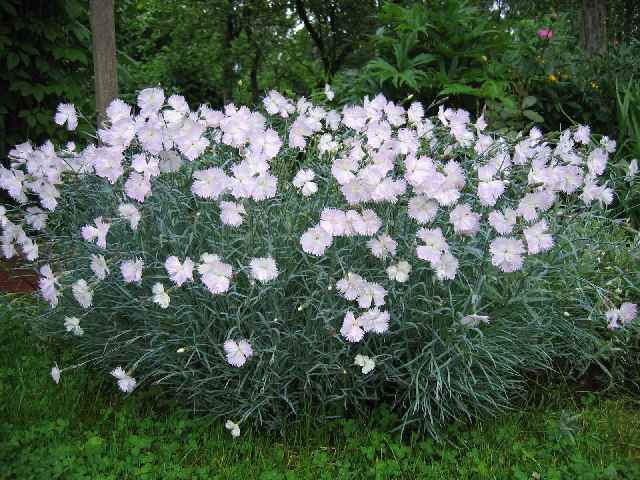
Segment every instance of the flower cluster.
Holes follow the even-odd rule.
[[[50,306],[63,312],[60,329],[85,339],[103,328],[96,321],[102,314],[105,326],[118,325],[123,309],[114,312],[118,302],[131,300],[131,322],[122,331],[153,328],[156,317],[194,344],[189,369],[208,371],[229,384],[239,368],[268,368],[283,348],[274,329],[289,328],[295,333],[319,328],[292,309],[298,297],[316,313],[331,311],[325,330],[341,335],[314,336],[314,342],[338,342],[346,349],[381,344],[433,301],[442,302],[456,282],[470,290],[479,268],[492,269],[496,276],[522,271],[532,255],[541,257],[555,246],[562,207],[585,209],[593,204],[609,205],[614,193],[602,178],[616,143],[605,137],[597,142],[586,125],[564,131],[552,141],[535,128],[512,139],[489,133],[483,116],[473,122],[468,111],[441,106],[432,119],[418,101],[406,107],[380,96],[335,111],[302,98],[295,102],[272,90],[263,100],[265,113],[231,105],[217,111],[203,104],[193,111],[181,95],[168,96],[158,87],[140,91],[136,107],[116,99],[107,108],[107,122],[97,132],[99,143],[57,151],[50,141],[38,147],[26,142],[10,150],[10,168],[0,168],[0,185],[20,207],[14,210],[0,207],[1,249],[6,259],[19,255],[38,265],[40,293]],[[457,326],[493,328],[486,315],[476,315],[477,300],[460,304]],[[611,330],[632,322],[636,305],[626,303],[606,313]],[[355,364],[372,377],[390,359],[374,351],[375,357],[356,354]],[[61,104],[54,121],[73,131],[79,118],[73,105]],[[138,382],[120,366],[111,372],[123,392],[133,392]],[[146,341],[150,351],[159,351],[169,343],[144,331],[130,342]],[[427,294],[428,284],[443,290],[433,299]],[[229,420],[227,428],[239,436],[239,427]],[[328,85],[324,94],[330,102],[335,95]],[[78,216],[59,216],[72,207]],[[146,376],[143,361],[134,367]],[[419,308],[408,308],[408,302],[422,302]],[[290,169],[292,156],[301,162]],[[60,369],[51,374],[58,382]]]

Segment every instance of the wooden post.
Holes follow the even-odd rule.
[[[607,47],[607,0],[583,0],[583,46],[589,53],[602,54],[606,53]]]
[[[90,19],[92,34],[94,70],[95,79],[96,110],[99,128],[106,117],[106,108],[113,99],[117,97],[118,93],[117,65],[115,35],[114,0],[90,0]]]

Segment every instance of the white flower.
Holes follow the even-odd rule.
[[[58,284],[57,277],[53,273],[49,264],[41,266],[40,275],[38,282],[39,288],[44,299],[47,300],[52,308],[58,305],[59,291],[55,288]]]
[[[481,323],[489,324],[490,320],[488,316],[477,315],[472,313],[471,315],[467,315],[462,318],[461,323],[463,326],[472,327],[477,327]]]
[[[144,261],[138,257],[134,259],[125,261],[121,263],[121,273],[125,282],[125,283],[140,282],[142,277],[142,273],[144,265]]]
[[[638,160],[636,159],[632,159],[629,164],[627,168],[627,175],[625,176],[625,180],[629,182],[631,182],[636,174],[637,174],[639,169],[638,164]]]
[[[350,272],[348,272],[346,276],[342,279],[337,282],[336,287],[341,294],[348,300],[351,301],[356,300],[361,293],[363,289],[366,282],[360,275]]]
[[[124,185],[124,190],[127,196],[141,203],[151,194],[151,184],[148,178],[136,172],[132,172]]]
[[[315,256],[319,256],[323,255],[325,251],[333,243],[333,236],[318,225],[309,229],[304,233],[302,235],[300,239],[300,243],[304,252]]]
[[[364,209],[361,214],[361,221],[353,224],[356,231],[359,235],[363,235],[370,236],[375,235],[382,226],[382,222],[378,216],[374,211],[369,209]]]
[[[438,204],[424,195],[419,195],[411,198],[408,203],[408,213],[409,217],[414,219],[421,224],[425,224],[434,220],[437,214],[438,208]]]
[[[90,225],[86,225],[81,228],[81,234],[84,240],[91,242],[95,241],[96,244],[99,248],[106,249],[106,237],[108,233],[110,227],[110,223],[104,222],[101,216],[94,219],[95,227]]]
[[[158,112],[164,103],[165,97],[163,90],[159,88],[147,88],[140,91],[137,98],[137,103],[141,110],[140,115],[144,117],[147,117]]]
[[[434,263],[438,262],[443,254],[448,251],[448,246],[441,229],[438,227],[434,229],[420,228],[416,234],[425,244],[417,246],[416,251],[417,257],[433,264]]]
[[[53,380],[56,384],[59,384],[61,372],[56,363],[52,368],[50,373]]]
[[[137,229],[141,216],[138,210],[135,205],[128,203],[124,204],[120,204],[118,208],[119,215],[124,219],[129,222],[131,229],[135,231]]]
[[[550,250],[554,244],[553,236],[545,232],[548,227],[545,220],[542,220],[528,228],[524,229],[523,233],[526,241],[529,255]]]
[[[376,238],[370,239],[367,243],[367,245],[371,251],[372,255],[378,258],[385,258],[388,256],[394,256],[396,252],[397,242],[390,237],[390,236],[386,234],[382,234]]]
[[[359,322],[365,332],[372,332],[380,334],[385,333],[389,327],[390,316],[388,312],[380,311],[379,308],[373,308],[360,315]]]
[[[503,213],[496,210],[490,212],[488,217],[490,225],[501,235],[506,235],[512,232],[517,220],[517,212],[512,209],[506,209]]]
[[[231,187],[231,180],[221,168],[216,167],[212,167],[205,170],[198,170],[193,173],[194,182],[193,183],[191,189],[194,194],[205,199],[216,199],[224,192]]]
[[[107,266],[104,256],[92,254],[91,259],[90,267],[91,269],[99,280],[104,280],[110,272],[109,268]]]
[[[27,239],[22,245],[22,249],[23,253],[27,260],[31,261],[35,261],[39,255],[39,251],[37,243],[31,240],[32,239]]]
[[[576,142],[586,145],[590,143],[591,138],[590,126],[579,125],[574,134],[574,138]]]
[[[371,307],[372,303],[376,306],[381,306],[385,304],[385,298],[387,291],[381,285],[373,282],[367,282],[365,281],[358,296],[357,301],[361,309],[367,309]]]
[[[437,262],[432,263],[433,268],[435,268],[436,272],[436,277],[440,280],[453,280],[457,272],[458,267],[459,263],[457,259],[451,254],[447,251],[441,255]]]
[[[80,325],[80,320],[76,317],[65,317],[64,322],[64,326],[68,332],[70,332],[77,336],[81,336],[84,332]]]
[[[244,206],[240,203],[226,201],[222,201],[220,204],[220,218],[223,224],[235,227],[240,226],[243,222],[243,216],[246,212]]]
[[[587,159],[587,166],[589,173],[595,176],[599,176],[603,174],[606,168],[607,163],[608,159],[608,155],[604,149],[600,148],[595,148],[589,155]]]
[[[230,279],[232,275],[232,266],[221,261],[220,257],[214,254],[204,253],[201,257],[201,263],[198,267],[198,271],[201,276],[201,280],[213,295],[219,294],[228,291],[230,284]]]
[[[262,258],[253,258],[250,262],[251,277],[256,280],[265,283],[275,279],[278,275],[278,269],[275,260],[271,257],[264,257]]]
[[[364,336],[364,331],[361,326],[357,319],[353,313],[349,311],[346,314],[343,320],[343,323],[340,332],[343,337],[349,342],[356,343],[360,341]]]
[[[165,292],[163,284],[158,282],[153,285],[152,290],[153,296],[152,301],[157,304],[162,308],[167,309],[170,303],[170,299],[169,295]]]
[[[253,356],[253,351],[251,345],[247,340],[242,339],[237,341],[231,340],[225,341],[223,346],[226,353],[227,361],[229,364],[235,367],[242,367],[250,357]]]
[[[465,204],[458,204],[450,213],[450,222],[453,224],[455,233],[463,235],[472,236],[478,232],[480,228],[480,221],[481,215],[472,211],[470,206]]]
[[[229,431],[233,438],[236,438],[240,436],[240,429],[239,425],[228,419],[225,423],[225,428]]]
[[[412,269],[411,265],[406,261],[401,261],[396,264],[389,266],[386,271],[388,276],[390,280],[394,280],[403,283],[408,281],[410,273]]]
[[[621,321],[622,319],[623,324],[627,324],[632,322],[636,318],[637,314],[637,305],[629,302],[625,302],[619,307],[620,317]]]
[[[66,104],[62,103],[58,105],[56,115],[55,113],[54,119],[55,123],[61,126],[67,123],[67,130],[71,131],[75,130],[78,124],[78,120],[76,111],[74,105],[69,103]]]
[[[188,257],[181,263],[177,256],[171,256],[166,259],[164,266],[169,275],[169,278],[180,287],[185,281],[193,281],[193,271],[194,265],[192,260]]]
[[[618,309],[611,309],[604,313],[608,322],[608,329],[613,330],[614,330],[620,327],[619,321],[620,317],[620,310]]]
[[[344,211],[333,208],[324,208],[321,214],[320,227],[332,236],[340,236],[349,234],[349,226],[347,222],[347,217]]]
[[[297,173],[293,180],[293,184],[296,188],[300,189],[303,195],[307,197],[317,192],[318,188],[317,184],[313,182],[315,175],[314,171],[310,169],[300,169]]]
[[[84,308],[89,308],[92,304],[93,293],[89,288],[87,282],[83,279],[78,279],[72,286],[72,291],[75,298],[80,305]]]
[[[491,242],[490,247],[490,252],[492,256],[491,260],[493,265],[498,267],[504,272],[513,272],[521,269],[523,265],[523,255],[525,250],[524,243],[519,239],[502,237],[498,237]]]
[[[363,374],[367,374],[374,370],[376,365],[375,360],[365,355],[357,354],[354,360],[354,365],[360,366]]]
[[[24,217],[27,224],[39,231],[44,229],[46,225],[48,214],[41,209],[37,207],[28,207],[27,212]],[[3,226],[3,217],[6,218],[3,211],[4,207],[0,207],[0,226]]]
[[[324,93],[326,97],[329,101],[332,101],[334,99],[335,95],[335,93],[331,88],[329,84],[325,84],[324,91]]]
[[[479,182],[478,187],[478,196],[480,200],[481,205],[486,206],[494,206],[499,198],[505,191],[505,185],[503,181],[497,180],[493,180],[489,181],[483,181]]]
[[[134,378],[124,371],[122,367],[118,366],[110,374],[117,379],[117,383],[120,390],[125,393],[130,393],[136,388],[137,382]]]

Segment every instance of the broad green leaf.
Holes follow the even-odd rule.
[[[523,110],[522,113],[526,118],[534,122],[539,123],[544,123],[544,119],[541,115],[534,111],[530,110]]]

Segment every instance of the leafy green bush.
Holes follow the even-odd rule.
[[[22,144],[12,151],[13,168],[0,170],[0,183],[23,207],[3,214],[2,251],[9,257],[19,252],[40,265],[40,291],[54,309],[33,323],[41,332],[72,337],[87,361],[111,372],[126,393],[143,384],[160,384],[192,408],[226,420],[233,436],[246,418],[273,428],[296,416],[309,404],[330,415],[367,407],[372,400],[389,399],[400,414],[400,424],[433,431],[451,419],[497,414],[526,390],[525,375],[559,368],[576,375],[593,365],[610,365],[631,349],[638,327],[632,323],[640,278],[633,237],[590,204],[609,205],[614,193],[599,181],[615,143],[605,137],[597,144],[585,128],[542,136],[538,130],[508,137],[489,134],[482,118],[473,124],[466,111],[441,108],[437,118],[426,118],[419,102],[406,110],[381,96],[338,112],[271,92],[263,101],[269,115],[231,106],[217,112],[203,105],[193,112],[181,96],[165,97],[161,89],[145,89],[138,97],[138,113],[117,99],[108,109],[109,124],[97,133],[102,143],[79,152]],[[73,105],[60,105],[54,120],[71,128],[77,120]],[[55,366],[53,380],[64,381],[66,373]],[[597,267],[606,254],[610,270]]]
[[[3,93],[0,103],[0,156],[3,162],[10,146],[26,138],[41,142],[48,138],[62,140],[66,137],[51,124],[51,113],[61,98],[74,102],[89,116],[93,105],[90,93],[92,80],[91,73],[90,33],[87,27],[87,13],[80,0],[56,0],[43,2],[39,0],[8,0],[0,3],[0,89]]]

